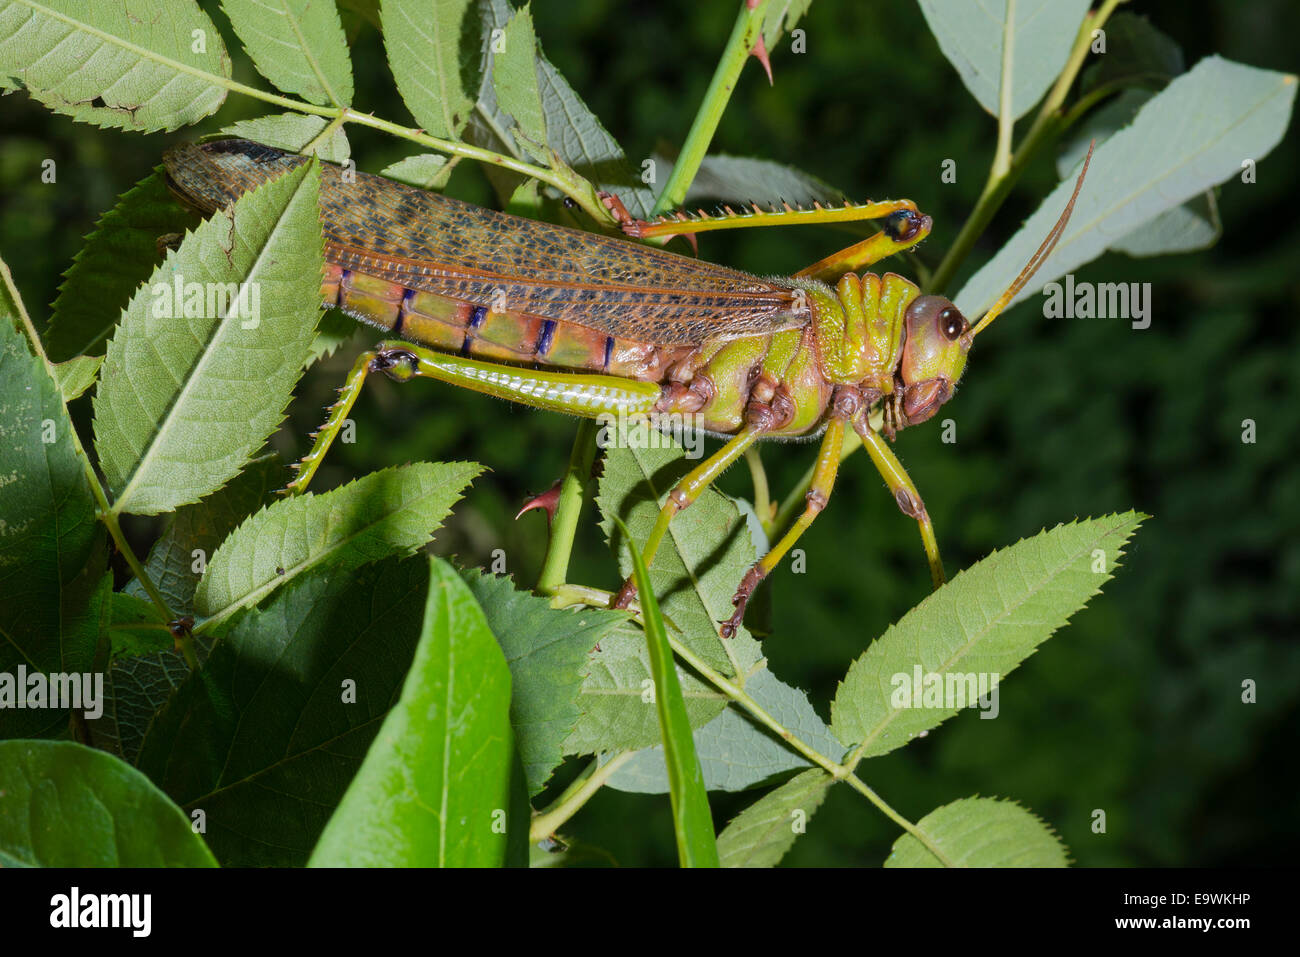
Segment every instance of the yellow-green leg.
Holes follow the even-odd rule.
[[[436,352],[411,343],[397,341],[385,342],[358,357],[325,424],[316,435],[313,447],[297,466],[298,474],[284,492],[299,493],[305,488],[340,431],[369,373],[381,372],[402,383],[416,377],[430,378],[535,408],[566,413],[593,419],[606,415],[650,413],[663,393],[658,383],[641,382],[612,376],[558,372],[543,368],[532,369],[489,362]]]
[[[903,513],[917,521],[932,576],[932,582],[936,589],[945,583],[946,579],[932,523],[920,495],[911,479],[883,436],[871,428],[864,413],[853,421],[854,429],[862,439],[873,463],[893,494],[896,502]]]
[[[864,269],[878,261],[917,244],[927,237],[932,227],[932,219],[911,208],[901,207],[886,217],[885,228],[865,240],[832,254],[795,274],[800,277],[816,279],[832,283],[843,274]]]
[[[804,512],[769,551],[749,569],[738,588],[733,599],[735,610],[731,618],[721,624],[720,634],[724,639],[733,637],[743,620],[747,604],[757,586],[778,564],[803,533],[807,530],[826,505],[832,492],[837,475],[845,431],[844,418],[834,417],[829,420],[820,448],[806,500]]]
[[[642,556],[646,566],[650,566],[673,517],[691,504],[763,434],[761,429],[746,428],[731,439],[716,453],[687,474],[668,495],[643,546]],[[626,608],[636,594],[634,580],[629,576],[610,607]]]

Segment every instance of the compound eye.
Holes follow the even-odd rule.
[[[964,317],[955,307],[950,306],[943,309],[937,317],[938,327],[944,336],[950,341],[955,341],[966,331],[968,324]]]

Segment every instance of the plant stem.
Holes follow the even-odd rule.
[[[534,816],[529,829],[529,841],[534,843],[547,839],[577,812],[635,752],[623,751],[616,754],[602,765],[597,766],[597,759],[593,761],[578,779],[548,808]]]
[[[688,190],[707,152],[732,92],[755,43],[761,38],[766,9],[770,0],[745,0],[709,86],[667,182],[657,198],[652,213],[656,215],[683,205]]]
[[[302,153],[316,153],[319,144],[326,144],[329,139],[345,123],[345,116],[341,113],[333,119],[308,143],[303,148]]]
[[[543,595],[552,595],[565,580],[573,544],[585,498],[584,491],[590,476],[595,453],[596,420],[584,419],[580,424],[572,447],[569,464],[562,481],[559,497],[551,527],[550,536],[542,570],[535,589]]]
[[[212,85],[300,113],[312,114],[343,122],[352,122],[378,129],[441,152],[474,159],[503,167],[552,185],[573,199],[598,223],[613,223],[613,217],[597,197],[595,187],[586,179],[567,167],[554,170],[531,164],[482,148],[461,142],[436,138],[416,129],[405,127],[344,106],[320,106],[256,88],[140,47],[117,37],[107,37],[117,46],[179,73],[194,77]],[[73,17],[53,11],[46,11],[46,15],[77,29],[84,29],[85,24]]]
[[[750,472],[754,490],[754,509],[765,534],[771,538],[773,511],[768,481],[758,447],[752,445],[745,453],[744,457]]]
[[[1014,64],[1015,0],[1006,0],[1004,19],[1003,44],[999,97],[998,134],[996,150],[990,173],[990,180],[1005,177],[1010,166],[1012,137],[1015,123],[1012,106],[1012,99]]]
[[[1064,128],[1061,115],[1062,106],[1089,51],[1093,30],[1100,28],[1122,0],[1106,0],[1097,13],[1085,16],[1065,66],[1046,98],[1034,122],[1004,171],[999,176],[996,156],[987,182],[975,206],[950,249],[926,285],[926,292],[944,291],[983,233],[1027,165],[1047,142]]]
[[[850,786],[864,796],[884,814],[919,841],[946,867],[952,868],[957,865],[939,849],[924,831],[900,815],[854,774],[849,774],[845,779]]]
[[[783,725],[743,689],[744,678],[738,683],[716,671],[670,634],[668,640],[674,654],[809,761],[823,769],[835,779],[844,781],[864,796],[894,822],[918,840],[946,866],[955,866],[922,830],[901,815],[853,773],[864,746],[856,748],[848,761],[840,763],[816,750]],[[617,761],[621,764],[632,752],[622,752],[596,772],[590,768],[549,808],[534,819],[529,839],[540,841],[571,816],[611,775],[610,765]],[[582,603],[601,608],[606,607],[613,593],[585,586],[565,585],[555,600],[564,600],[565,604]],[[553,824],[549,819],[561,810],[568,811]],[[543,827],[551,828],[542,834]]]
[[[111,507],[104,489],[75,428],[71,428],[71,417],[64,400],[64,412],[68,419],[74,451],[81,461],[92,495],[95,499],[98,512],[117,548],[157,609],[162,621],[170,622],[175,616],[133,552],[122,531],[116,514]],[[53,366],[44,349],[43,344],[19,294],[7,264],[0,260],[0,280],[18,315],[19,324],[35,353],[53,379]]]

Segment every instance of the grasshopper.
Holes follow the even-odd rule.
[[[327,264],[321,302],[397,336],[360,355],[288,491],[303,491],[344,423],[367,375],[379,371],[398,381],[426,377],[532,407],[583,416],[683,414],[726,442],[671,490],[643,547],[644,561],[651,563],[674,515],[691,505],[718,476],[761,439],[822,436],[804,512],[738,583],[732,616],[719,626],[722,637],[734,636],[753,592],[825,508],[834,487],[847,428],[856,431],[902,512],[917,522],[935,588],[946,581],[936,536],[920,493],[889,445],[899,430],[926,422],[953,396],[975,337],[1001,313],[1046,259],[1066,226],[1091,159],[1091,149],[1063,213],[1023,271],[974,325],[946,297],[921,294],[917,285],[896,273],[857,272],[926,238],[933,223],[908,200],[690,215],[681,212],[652,222],[633,219],[613,195],[602,195],[627,237],[650,238],[751,226],[883,220],[881,231],[786,278],[763,278],[619,237],[586,232],[503,214],[359,172],[345,181],[338,167],[324,163],[320,198]],[[227,206],[244,193],[308,160],[242,139],[176,147],[164,157],[169,186],[184,202],[205,214]],[[611,604],[625,608],[636,596],[629,578]]]

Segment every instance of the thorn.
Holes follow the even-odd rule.
[[[562,480],[557,480],[550,489],[527,500],[515,517],[516,521],[528,511],[539,508],[545,510],[549,527],[553,520],[555,512],[558,506]]]
[[[770,86],[774,85],[773,75],[768,53],[761,32],[754,45],[750,50],[750,54],[759,60],[763,67],[768,78]]]

